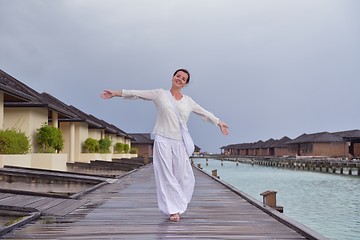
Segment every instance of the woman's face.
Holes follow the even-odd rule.
[[[178,88],[182,88],[186,86],[188,77],[187,73],[186,73],[182,71],[178,71],[173,77],[172,83],[173,85],[174,86]]]

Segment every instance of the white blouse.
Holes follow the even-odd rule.
[[[134,100],[137,99],[150,100],[154,102],[156,106],[157,110],[157,118],[153,133],[166,137],[174,139],[182,139],[178,118],[174,110],[167,91],[170,90],[158,89],[153,90],[122,90],[122,97],[125,99],[130,99]],[[180,118],[183,123],[187,123],[190,113],[193,112],[198,115],[202,117],[203,120],[210,122],[217,125],[219,122],[219,118],[215,117],[212,113],[208,111],[203,108],[198,104],[190,97],[186,95],[182,95],[184,96],[179,100],[174,99]]]

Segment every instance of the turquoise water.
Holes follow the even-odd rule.
[[[218,175],[224,181],[262,202],[262,198],[261,193],[267,190],[273,190],[277,191],[277,205],[284,207],[284,214],[316,231],[321,234],[331,239],[348,240],[360,239],[360,177],[295,170],[246,164],[241,163],[237,166],[235,162],[223,161],[224,166],[221,166],[221,161],[209,159],[207,167],[205,159],[194,159],[195,164],[201,163],[201,165],[206,172],[211,173],[212,170],[217,169]]]

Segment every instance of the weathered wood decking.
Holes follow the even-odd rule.
[[[220,182],[195,169],[196,185],[194,195],[186,213],[182,215],[181,221],[177,223],[171,222],[159,212],[157,207],[155,187],[152,165],[148,165],[133,172],[82,197],[81,200],[88,202],[71,213],[64,216],[43,216],[38,220],[26,225],[3,236],[6,239],[69,239],[73,240],[80,239],[307,239],[326,239],[306,228],[303,235],[288,227],[285,220],[277,221],[277,213],[268,209],[266,213],[237,194],[237,190],[226,187]]]
[[[15,194],[5,193],[0,193],[0,210],[15,210],[31,212],[40,212],[44,215],[57,216],[64,216],[72,212],[88,202],[86,199],[82,200],[71,199],[67,198],[59,198],[49,197],[35,196]]]

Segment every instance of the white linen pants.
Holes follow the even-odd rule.
[[[188,156],[187,157],[185,146],[182,140],[176,140],[156,135],[155,137],[154,146],[153,161],[158,204],[160,211],[167,215],[178,213],[183,213],[187,208],[187,206],[191,199],[194,190],[195,180],[191,165]]]

